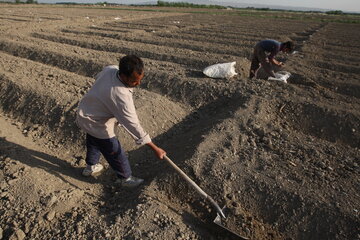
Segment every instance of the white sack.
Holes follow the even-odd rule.
[[[228,62],[230,63],[225,63],[217,64],[206,67],[203,71],[204,74],[209,77],[214,78],[230,78],[238,74],[235,71],[235,66],[236,62]]]
[[[284,71],[280,71],[276,73],[275,74],[275,78],[273,77],[269,77],[268,80],[272,80],[279,81],[286,83],[287,83],[287,79],[292,75],[288,72]]]

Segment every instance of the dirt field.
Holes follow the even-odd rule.
[[[315,20],[314,15],[304,15],[305,20],[299,20],[265,16],[236,16],[228,10],[198,13],[187,13],[179,11],[152,11],[121,9],[117,10],[33,5],[12,5],[0,4],[0,239],[182,239],[237,239],[212,223],[217,212],[204,200],[164,161],[158,161],[147,147],[138,147],[126,133],[119,129],[119,139],[128,152],[134,174],[145,179],[145,184],[135,190],[123,189],[113,184],[116,176],[103,159],[106,169],[101,175],[89,178],[80,175],[85,163],[84,133],[79,130],[74,122],[77,103],[94,82],[93,76],[105,66],[118,63],[118,59],[127,54],[135,54],[143,58],[146,66],[146,75],[141,86],[135,92],[135,102],[141,122],[157,144],[167,151],[169,157],[222,206],[230,208],[226,224],[235,232],[254,240],[271,239],[360,239],[360,159],[360,24],[349,24]],[[284,70],[293,73],[288,84],[261,79],[249,80],[247,76],[253,46],[258,41],[267,38],[296,42],[296,54],[277,56],[286,63]],[[210,64],[236,61],[236,70],[240,75],[230,79],[212,79],[204,76],[202,70]]]

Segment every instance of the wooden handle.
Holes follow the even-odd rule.
[[[164,158],[183,178],[191,185],[193,186],[200,195],[206,199],[208,196],[198,185],[183,172],[172,160],[165,155]]]
[[[215,208],[221,217],[225,218],[225,216],[222,210],[216,202],[206,193],[191,179],[175,164],[172,160],[165,155],[164,158],[184,179],[191,185],[196,189],[196,190],[203,198],[208,200]]]

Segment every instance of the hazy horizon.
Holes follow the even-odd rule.
[[[359,0],[344,0],[339,2],[322,0],[315,1],[309,0],[267,0],[252,0],[251,3],[245,1],[223,0],[163,0],[169,2],[184,2],[204,4],[214,5],[212,4],[220,5],[238,7],[264,7],[286,9],[292,10],[296,9],[301,10],[339,10],[349,12],[360,12],[360,5]],[[156,0],[107,0],[105,1],[111,3],[124,4],[135,4],[156,3]],[[87,3],[91,3],[106,2],[101,0],[92,0],[88,1],[80,0],[38,0],[39,3],[47,3],[68,2]]]

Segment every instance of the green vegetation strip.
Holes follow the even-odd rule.
[[[209,5],[199,4],[195,4],[184,2],[172,2],[158,1],[157,4],[158,7],[174,7],[191,8],[201,8],[218,9],[226,9],[227,7],[216,5]]]

